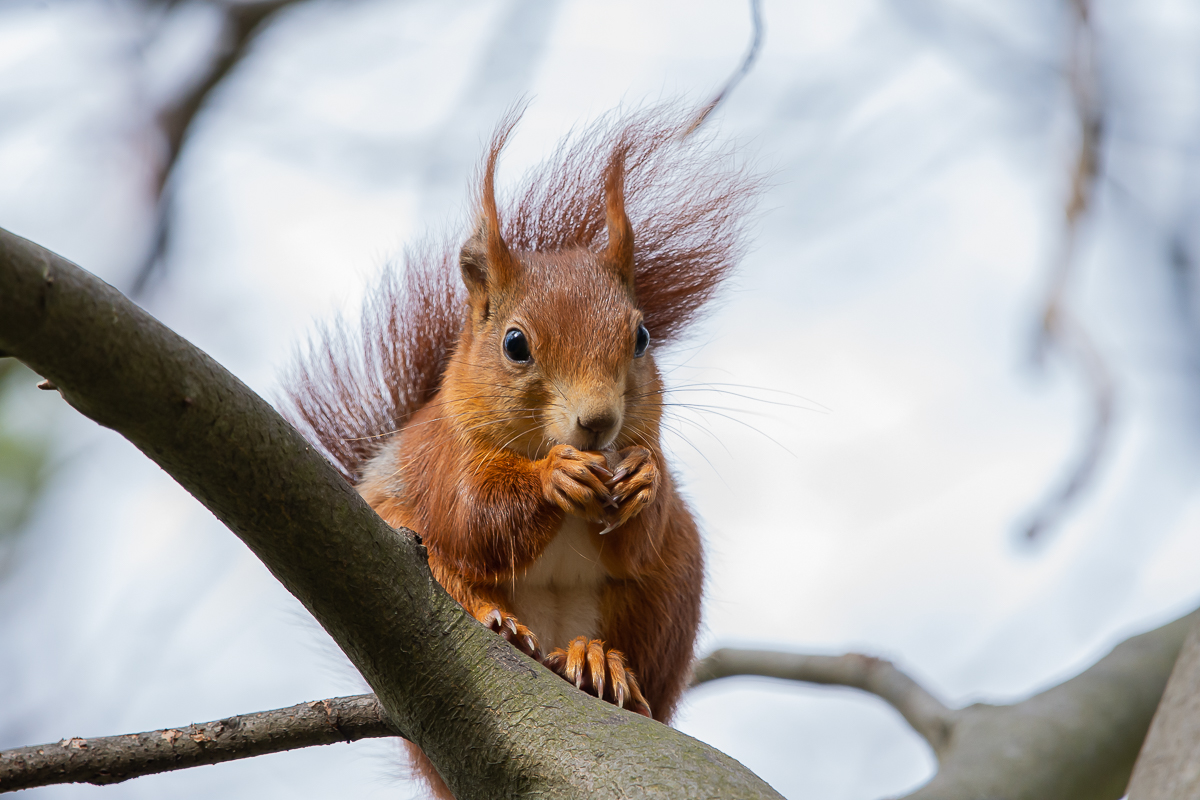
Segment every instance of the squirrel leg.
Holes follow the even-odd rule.
[[[641,691],[634,673],[626,666],[623,654],[615,649],[606,649],[601,640],[578,637],[569,643],[567,649],[558,648],[545,657],[542,664],[581,690],[621,707],[648,717],[652,716],[650,709]]]
[[[504,609],[504,599],[489,587],[469,583],[447,566],[441,558],[431,553],[429,563],[434,577],[467,612],[483,625],[504,638],[521,652],[540,662],[543,654],[535,634]]]

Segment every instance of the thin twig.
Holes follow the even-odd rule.
[[[877,695],[895,708],[916,731],[927,740],[936,751],[940,751],[948,740],[954,712],[914,680],[889,661],[859,654],[847,654],[839,656],[812,655],[756,650],[720,649],[698,662],[695,668],[692,685],[736,675],[755,675],[827,685],[840,685],[856,688]]]
[[[748,73],[760,52],[764,31],[760,0],[750,0],[750,4],[752,19],[752,38],[751,43],[739,67],[716,94],[697,114],[696,118],[683,134],[685,136],[689,135],[702,125],[706,119]]]
[[[169,243],[171,220],[171,197],[168,184],[188,135],[199,112],[216,88],[245,56],[254,38],[264,29],[267,18],[299,0],[253,0],[249,2],[218,2],[224,15],[218,48],[199,79],[189,91],[159,111],[156,121],[166,141],[166,154],[156,166],[154,181],[156,204],[155,232],[151,248],[136,274],[131,292],[136,296],[143,292],[161,261]]]
[[[1092,397],[1092,424],[1075,463],[1059,486],[1035,510],[1024,531],[1027,540],[1036,541],[1047,531],[1059,523],[1094,478],[1110,442],[1117,395],[1115,383],[1103,359],[1085,328],[1070,313],[1060,309],[1057,315],[1055,337],[1059,347],[1072,357],[1080,371]]]
[[[1059,486],[1032,512],[1024,533],[1029,541],[1037,540],[1062,519],[1093,479],[1110,440],[1116,393],[1115,382],[1091,336],[1069,310],[1068,297],[1070,281],[1078,260],[1082,223],[1094,206],[1104,138],[1104,115],[1096,51],[1096,34],[1091,16],[1090,0],[1069,0],[1074,20],[1069,68],[1069,82],[1079,126],[1079,145],[1072,172],[1071,189],[1065,210],[1065,227],[1060,256],[1054,263],[1037,330],[1036,354],[1040,362],[1051,349],[1059,349],[1080,368],[1093,400],[1093,422],[1076,463]]]
[[[399,735],[373,694],[304,703],[287,708],[237,716],[211,722],[142,733],[89,739],[75,738],[0,752],[0,793],[40,786],[64,783],[110,784],[149,774],[223,762],[311,746]]]

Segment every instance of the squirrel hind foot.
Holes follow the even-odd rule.
[[[542,663],[548,668],[581,690],[615,705],[651,718],[652,713],[641,691],[634,673],[626,666],[624,654],[618,650],[605,648],[602,641],[581,636],[571,641],[565,649],[559,647],[546,656]]]
[[[491,630],[501,636],[518,650],[536,661],[542,662],[543,655],[536,636],[529,628],[517,621],[515,617],[502,611],[499,607],[493,604],[485,604],[476,609],[475,616],[478,621]]]

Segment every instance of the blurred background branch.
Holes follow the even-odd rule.
[[[1134,800],[1170,800],[1200,796],[1200,713],[1200,624],[1193,624],[1183,645],[1144,743],[1128,787],[1128,796]]]
[[[302,703],[288,708],[235,716],[211,722],[117,736],[64,739],[58,742],[0,751],[0,793],[64,783],[114,784],[138,777],[302,748],[370,738],[399,736],[374,694]]]
[[[207,4],[220,14],[219,30],[214,46],[201,65],[191,87],[162,107],[154,117],[165,142],[165,151],[154,165],[153,186],[155,194],[155,210],[154,232],[149,251],[134,276],[131,293],[135,296],[142,294],[155,274],[162,269],[169,245],[173,212],[170,189],[171,177],[197,117],[215,91],[244,58],[259,34],[269,26],[271,21],[278,12],[303,0],[213,0]],[[168,12],[178,4],[178,0],[162,0]]]
[[[934,748],[939,770],[928,784],[907,796],[905,800],[952,800],[999,797],[1015,800],[1117,800],[1124,796],[1136,758],[1185,639],[1200,621],[1200,609],[1159,628],[1130,638],[1080,674],[1052,688],[1012,705],[977,704],[951,710],[889,662],[860,655],[826,656],[764,651],[720,649],[697,663],[693,685],[736,676],[758,676],[827,685],[847,686],[870,692],[891,705]],[[1195,735],[1173,738],[1164,736],[1160,747],[1195,753],[1200,740]],[[1184,763],[1176,757],[1165,773],[1178,774]],[[1152,796],[1156,800],[1191,795],[1176,793]],[[1181,712],[1178,724],[1198,727]]]
[[[723,678],[750,675],[824,685],[837,685],[855,688],[878,696],[898,711],[908,724],[939,752],[946,746],[955,714],[927,690],[889,661],[860,654],[833,656],[724,648],[716,651],[697,662],[692,680],[692,687]]]
[[[702,125],[709,116],[725,99],[750,71],[761,50],[764,33],[764,27],[761,8],[761,0],[748,0],[751,16],[752,36],[750,44],[740,64],[709,102],[701,108],[685,135],[690,134]]]
[[[1035,347],[1037,362],[1043,364],[1049,351],[1056,350],[1079,370],[1092,404],[1092,419],[1077,457],[1057,486],[1030,514],[1023,534],[1029,542],[1040,539],[1062,521],[1091,485],[1110,444],[1117,390],[1114,377],[1085,325],[1074,315],[1069,301],[1073,274],[1078,270],[1087,219],[1095,206],[1098,181],[1102,173],[1105,124],[1105,113],[1100,72],[1098,35],[1092,17],[1092,0],[1068,0],[1071,22],[1066,76],[1077,120],[1078,143],[1071,175],[1059,256],[1052,264],[1048,288],[1041,305]]]

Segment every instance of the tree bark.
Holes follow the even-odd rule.
[[[587,696],[521,654],[468,616],[430,576],[423,547],[415,533],[389,528],[320,455],[265,402],[221,366],[96,277],[24,239],[0,229],[0,352],[16,357],[49,380],[73,408],[128,438],[227,525],[326,629],[372,687],[396,729],[424,750],[459,798],[491,798],[541,794],[558,797],[779,797],[768,786],[733,759],[672,729]]]
[[[57,742],[0,752],[0,792],[64,783],[111,784],[142,776],[312,746],[399,735],[373,694],[298,704],[288,708],[231,717],[218,721],[134,734],[96,738],[70,738]]]
[[[1200,619],[1192,627],[1172,672],[1134,769],[1129,788],[1129,800],[1170,800],[1200,797]]]

